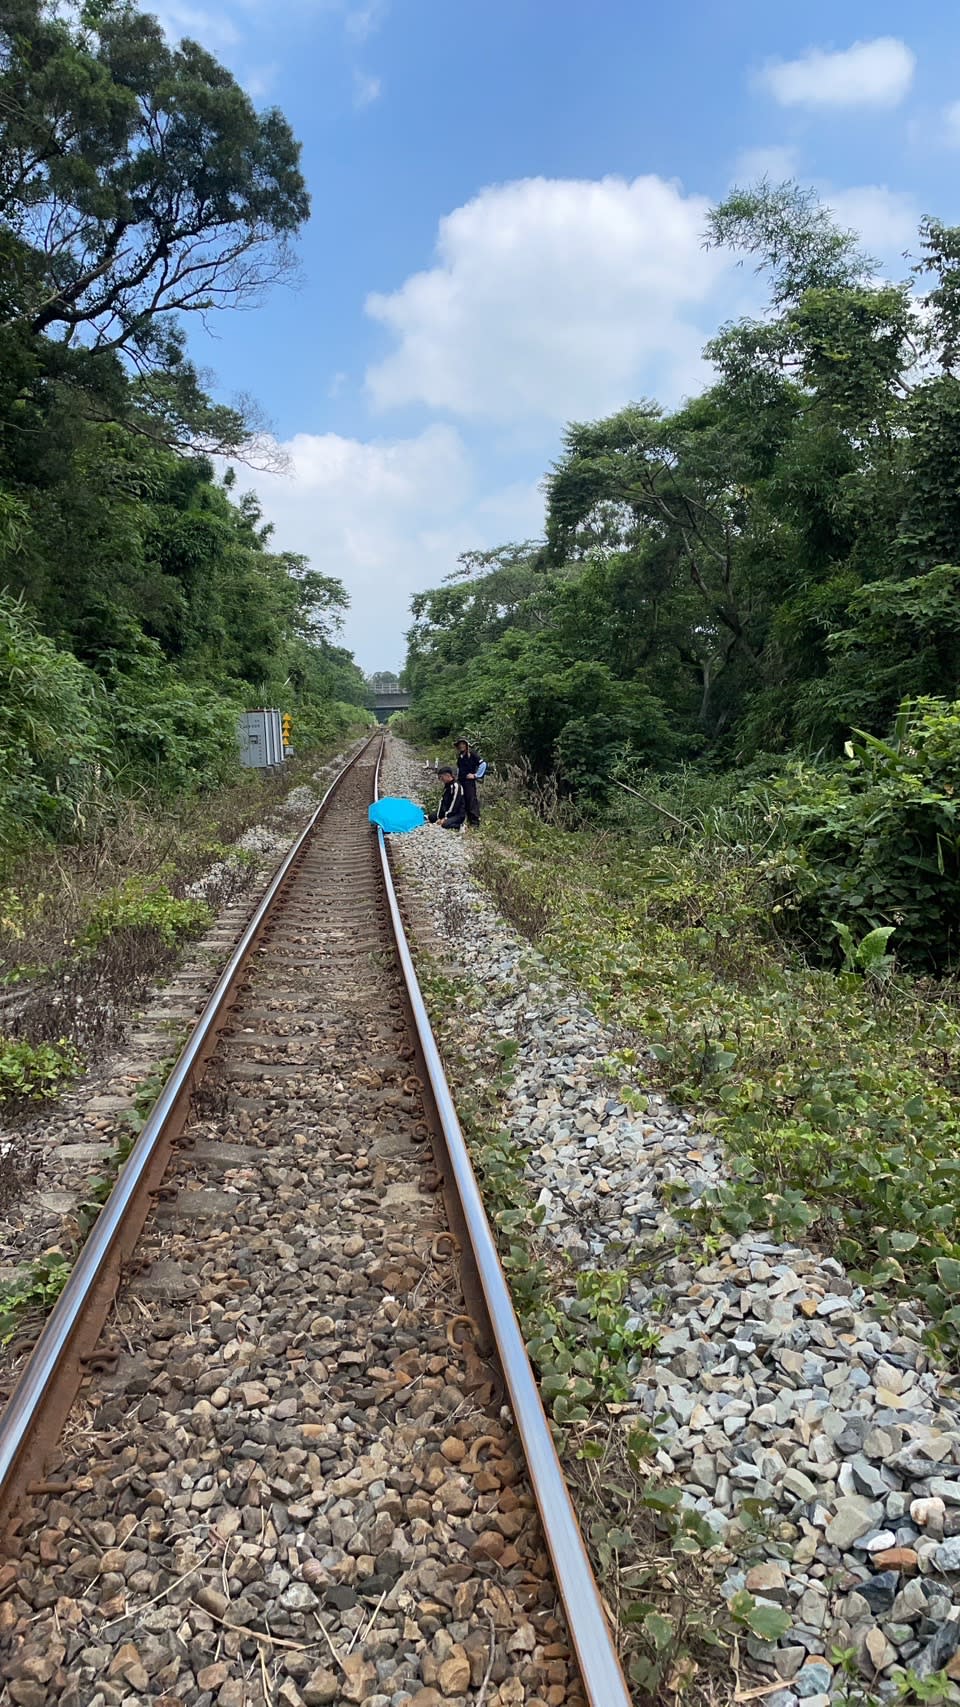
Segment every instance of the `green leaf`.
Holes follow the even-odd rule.
[[[643,1621],[643,1628],[645,1633],[651,1640],[657,1652],[663,1652],[674,1643],[676,1632],[673,1620],[664,1614],[654,1611],[646,1614]]]
[[[935,1267],[942,1283],[949,1291],[960,1291],[960,1260],[949,1257],[937,1257],[935,1261]]]
[[[752,1633],[761,1640],[775,1642],[787,1632],[793,1621],[792,1615],[783,1608],[764,1603],[757,1603],[747,1615],[746,1621]]]

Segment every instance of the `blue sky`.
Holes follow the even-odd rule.
[[[301,285],[276,291],[261,308],[191,328],[191,347],[219,395],[253,394],[286,452],[289,472],[240,474],[260,495],[279,545],[307,553],[317,569],[342,576],[353,601],[343,636],[367,670],[400,666],[411,592],[438,583],[464,549],[537,534],[542,522],[541,482],[567,420],[590,418],[643,395],[674,403],[706,382],[699,350],[721,320],[756,305],[756,281],[731,258],[703,252],[705,208],[735,181],[791,175],[816,186],[894,276],[903,276],[923,212],[960,224],[960,15],[947,0],[921,0],[910,9],[876,1],[780,8],[754,0],[685,0],[671,9],[618,0],[350,0],[164,0],[156,7],[170,36],[191,35],[219,54],[262,105],[278,104],[300,137],[314,214],[299,246]]]

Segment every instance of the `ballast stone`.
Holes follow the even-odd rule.
[[[397,841],[396,855],[404,880],[463,923],[449,949],[477,1007],[458,1052],[481,1059],[491,1037],[516,1044],[501,1116],[524,1151],[531,1195],[544,1209],[542,1237],[581,1266],[621,1267],[624,1247],[656,1264],[652,1282],[634,1281],[627,1302],[638,1326],[649,1320],[656,1300],[660,1344],[639,1368],[632,1401],[640,1418],[664,1415],[657,1464],[719,1533],[739,1530],[744,1499],[761,1499],[787,1570],[794,1624],[759,1668],[784,1688],[766,1699],[781,1707],[829,1707],[834,1675],[821,1656],[833,1646],[859,1648],[869,1661],[868,1632],[877,1629],[903,1666],[956,1649],[956,1603],[960,1601],[960,1507],[947,1496],[960,1491],[960,1409],[923,1344],[924,1320],[908,1303],[877,1320],[869,1293],[852,1283],[837,1260],[756,1230],[737,1238],[724,1234],[706,1265],[684,1253],[681,1227],[665,1201],[664,1186],[694,1202],[724,1182],[724,1159],[714,1135],[647,1087],[643,1114],[628,1110],[611,1089],[604,1064],[624,1040],[501,918],[470,872],[474,842],[425,828]],[[387,762],[388,788],[416,795],[423,769],[394,747]],[[895,1616],[899,1594],[935,1581],[941,1593],[906,1619]],[[800,1603],[810,1615],[824,1611],[818,1629],[802,1621]]]

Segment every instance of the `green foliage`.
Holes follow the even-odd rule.
[[[23,604],[0,592],[0,847],[9,847],[33,835],[62,834],[73,827],[82,815],[83,803],[107,750],[104,696],[95,675],[40,632]]]
[[[0,1284],[0,1345],[6,1346],[17,1336],[24,1318],[39,1312],[46,1313],[62,1292],[71,1272],[71,1265],[58,1250],[45,1253],[20,1269],[14,1278]]]
[[[175,400],[207,404],[183,355],[183,339],[173,315],[254,301],[284,269],[287,242],[308,216],[309,203],[298,165],[299,147],[278,111],[257,115],[248,96],[206,50],[189,41],[170,47],[156,18],[111,0],[71,19],[41,0],[11,0],[0,27],[0,176],[9,189],[0,198],[5,256],[15,311],[9,319],[26,340],[50,333],[62,352],[75,348],[94,372],[121,350],[131,355],[149,399],[151,377],[160,377],[151,417],[159,425]]]
[[[928,219],[921,228],[922,263],[906,283],[877,282],[875,265],[808,190],[767,184],[735,190],[709,217],[708,241],[755,259],[771,295],[766,315],[723,327],[706,348],[718,377],[707,392],[669,413],[650,402],[628,405],[604,420],[569,425],[561,457],[547,476],[547,542],[474,555],[448,585],[415,598],[407,666],[417,725],[430,736],[447,735],[462,721],[479,730],[489,753],[513,765],[520,759],[594,813],[608,805],[610,776],[623,756],[662,768],[697,755],[725,765],[811,743],[838,754],[852,727],[880,734],[905,696],[955,698],[960,688],[960,570],[960,376],[960,232]]]
[[[822,957],[830,955],[838,932],[847,964],[864,969],[869,958],[888,969],[886,950],[890,936],[899,962],[920,971],[942,972],[955,969],[960,908],[960,800],[957,795],[960,760],[960,703],[927,699],[904,705],[889,741],[860,732],[848,743],[846,759],[829,766],[793,765],[764,792],[773,846],[766,867],[778,911]]]
[[[843,970],[847,972],[857,972],[876,977],[887,977],[891,975],[895,962],[894,957],[886,952],[888,943],[896,927],[889,926],[872,929],[859,943],[854,942],[853,934],[847,926],[841,923],[835,923],[843,957]]]
[[[169,44],[156,19],[121,0],[67,12],[45,0],[13,0],[0,19],[0,854],[37,840],[83,839],[91,813],[112,791],[166,798],[224,786],[237,771],[236,714],[251,704],[277,704],[294,716],[302,749],[344,721],[334,702],[363,703],[363,676],[334,638],[347,600],[340,581],[311,569],[302,556],[268,550],[270,532],[252,495],[233,498],[233,470],[218,484],[204,452],[253,451],[251,418],[208,398],[185,354],[184,315],[253,302],[291,265],[290,245],[309,211],[297,144],[279,111],[258,112],[234,78],[196,43]]]
[[[0,1036],[0,1103],[41,1102],[55,1096],[80,1073],[82,1064],[77,1050],[65,1041],[34,1045],[24,1040]]]
[[[14,1279],[0,1285],[0,1346],[6,1346],[14,1339],[25,1318],[49,1312],[68,1280],[72,1265],[59,1251],[53,1250],[21,1267]],[[81,1239],[85,1239],[112,1191],[117,1175],[132,1151],[136,1138],[167,1079],[175,1061],[172,1055],[157,1066],[138,1086],[130,1119],[131,1129],[104,1158],[101,1174],[87,1179],[84,1197],[77,1208],[77,1226]],[[0,1075],[3,1069],[3,1048],[0,1044]]]
[[[122,931],[135,930],[152,932],[169,948],[175,948],[184,940],[200,933],[213,920],[209,905],[201,901],[175,898],[164,883],[141,877],[132,877],[102,898],[91,915],[82,938],[83,947],[96,948],[111,935]]]

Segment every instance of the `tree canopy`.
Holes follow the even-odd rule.
[[[93,763],[101,773],[174,790],[216,780],[233,761],[237,711],[247,702],[280,703],[295,713],[298,743],[316,733],[336,700],[363,705],[364,678],[336,639],[347,596],[341,582],[294,553],[274,551],[254,496],[236,497],[234,471],[218,481],[208,452],[247,452],[251,411],[212,400],[185,351],[188,317],[252,304],[293,267],[293,241],[309,210],[296,139],[279,111],[260,113],[228,72],[192,41],[170,46],[156,20],[122,0],[94,0],[69,14],[42,0],[2,0],[0,18],[0,693],[8,702],[7,724],[0,732],[0,831],[57,822]],[[57,705],[59,693],[75,728],[76,763],[55,770],[63,731],[49,748],[36,707]]]
[[[466,724],[484,732],[489,747],[582,787],[589,747],[601,772],[626,753],[658,765],[692,757],[727,765],[794,748],[837,752],[853,727],[882,733],[906,696],[958,696],[958,633],[960,408],[960,231],[926,219],[919,232],[919,258],[908,279],[891,284],[814,196],[794,184],[735,190],[711,215],[706,239],[752,261],[769,287],[766,313],[723,326],[706,348],[716,376],[705,393],[670,411],[650,402],[630,404],[603,421],[570,424],[547,482],[546,540],[474,558],[444,586],[413,599],[407,670],[420,720],[435,734]]]

